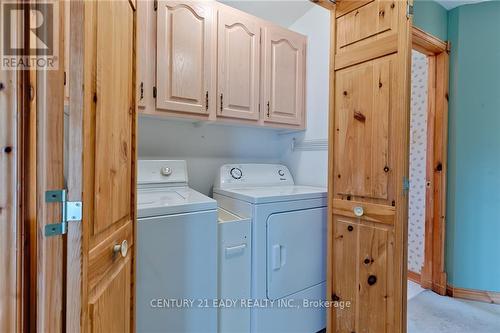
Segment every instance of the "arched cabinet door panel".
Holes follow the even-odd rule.
[[[266,26],[264,30],[263,45],[263,89],[262,108],[264,113],[263,118],[265,122],[294,125],[301,127],[305,127],[305,95],[306,81],[305,68],[306,46],[306,37],[282,28],[274,26]]]
[[[215,98],[213,94],[215,83],[215,66],[216,62],[215,55],[215,7],[209,3],[195,2],[159,1],[157,13],[157,87],[156,106],[159,111],[163,110],[206,116],[208,117],[215,108]]]
[[[260,21],[256,18],[230,8],[221,6],[218,17],[218,101],[217,116],[255,120],[259,120],[259,95],[260,73],[260,36],[261,32]]]

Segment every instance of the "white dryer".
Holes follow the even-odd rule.
[[[187,167],[185,161],[154,160],[138,160],[138,199],[136,289],[136,332],[217,332],[217,312],[215,308],[205,306],[217,297],[217,208],[216,201],[188,187]]]
[[[251,296],[251,332],[260,333],[298,332],[311,333],[319,331],[326,326],[326,309],[311,301],[325,300],[326,292],[326,250],[327,192],[325,188],[295,185],[292,177],[287,167],[282,165],[256,164],[223,165],[219,171],[214,186],[214,196],[219,206],[239,216],[252,218]]]

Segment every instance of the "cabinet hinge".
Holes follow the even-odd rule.
[[[143,100],[144,98],[144,84],[142,81],[140,84],[140,100]]]
[[[63,80],[64,80],[64,84],[62,85],[66,86],[67,84],[67,76],[66,71],[64,71]]]
[[[208,111],[209,107],[209,93],[207,90],[206,92],[205,100],[206,104],[206,111]]]
[[[153,86],[153,92],[152,90],[153,96],[153,98],[156,98],[157,96],[157,90],[156,86]]]
[[[407,194],[409,191],[410,185],[410,181],[407,176],[403,176],[403,194]]]
[[[56,190],[46,191],[45,196],[45,203],[61,203],[61,223],[47,224],[45,227],[45,236],[49,237],[51,236],[62,235],[67,233],[68,222],[72,221],[77,222],[81,222],[82,218],[82,202],[78,201],[72,202],[67,200],[67,193],[65,189],[60,190]]]
[[[410,2],[407,2],[406,15],[408,19],[412,17],[414,14],[414,8],[413,4],[410,4]]]
[[[157,11],[158,7],[158,0],[154,0],[153,3],[154,7],[154,11]]]

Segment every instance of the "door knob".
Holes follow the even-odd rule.
[[[126,257],[128,250],[128,244],[127,240],[124,240],[120,243],[122,244],[115,244],[113,248],[114,255],[116,255],[119,253],[120,253],[122,257]]]
[[[357,206],[353,208],[353,212],[355,216],[360,217],[364,215],[364,211],[363,207],[359,206]]]

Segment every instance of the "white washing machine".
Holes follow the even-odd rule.
[[[217,297],[217,206],[216,201],[188,187],[187,167],[185,161],[154,160],[138,160],[138,199],[136,289],[136,332],[217,332],[217,309],[205,306]]]
[[[295,185],[292,177],[287,167],[282,165],[256,164],[240,164],[238,165],[225,165],[221,167],[214,185],[214,196],[219,206],[241,217],[249,217],[252,222],[251,296],[251,332],[260,333],[298,332],[312,333],[322,330],[326,325],[326,309],[320,306],[317,301],[325,300],[326,288],[326,272],[327,192],[325,188]]]

